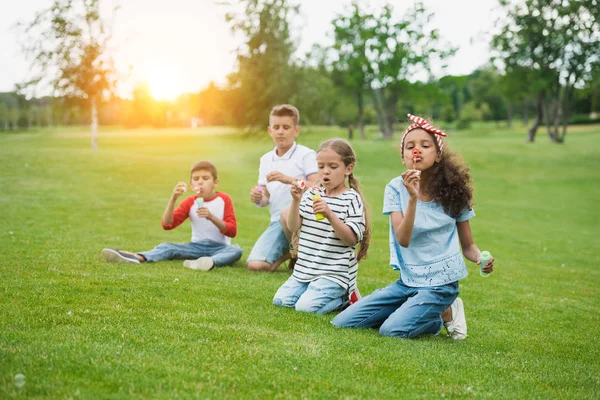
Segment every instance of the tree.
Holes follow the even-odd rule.
[[[32,62],[32,69],[39,72],[29,81],[20,86],[21,91],[44,83],[50,85],[55,95],[80,99],[86,103],[91,115],[91,143],[93,151],[97,149],[98,104],[107,93],[113,90],[115,83],[113,78],[115,73],[112,58],[109,53],[110,36],[106,31],[104,22],[100,14],[100,0],[53,0],[51,7],[36,13],[35,18],[27,24],[22,23],[18,25],[24,37],[22,47],[25,54]]]
[[[335,121],[335,111],[340,100],[341,93],[334,83],[335,72],[331,71],[328,67],[327,63],[328,59],[327,53],[328,49],[315,44],[309,53],[302,59],[295,62],[290,69],[291,79],[291,84],[293,88],[293,93],[288,101],[298,107],[301,113],[301,119],[303,124],[316,125],[330,124]]]
[[[346,15],[342,14],[336,16],[332,23],[334,27],[334,43],[332,47],[337,56],[337,60],[333,61],[334,79],[337,85],[355,96],[358,113],[356,124],[359,130],[361,139],[365,139],[364,124],[365,94],[368,90],[373,77],[373,73],[367,53],[369,39],[374,35],[375,18],[373,14],[364,12],[355,0],[348,9]]]
[[[289,20],[298,13],[298,6],[290,3],[286,0],[237,0],[237,5],[243,8],[243,12],[237,12],[231,11],[226,14],[226,19],[234,33],[241,33],[245,38],[244,43],[237,50],[237,71],[229,76],[230,88],[236,90],[239,100],[244,106],[238,125],[250,128],[265,127],[266,113],[277,103],[287,103],[293,93],[290,75],[290,59],[294,49],[293,43],[290,32]],[[224,3],[234,8],[232,1]]]
[[[552,142],[561,143],[565,141],[571,99],[574,88],[584,86],[591,78],[591,72],[600,61],[600,7],[597,0],[566,1],[562,0],[527,0],[513,4],[508,0],[501,0],[500,4],[506,11],[506,18],[499,21],[500,31],[493,37],[492,46],[498,54],[498,58],[508,70],[512,68],[522,68],[528,70],[530,81],[528,86],[536,92],[536,119],[528,134],[527,141],[533,142],[537,129],[542,122],[546,123],[549,136]],[[562,134],[558,131],[562,121]]]
[[[426,12],[424,5],[420,2],[416,2],[414,8],[410,10],[404,18],[398,21],[394,20],[392,7],[389,3],[384,6],[380,14],[375,16],[374,40],[368,42],[368,54],[373,72],[372,87],[374,91],[373,101],[380,117],[380,123],[384,138],[391,139],[396,118],[397,105],[402,95],[410,86],[409,78],[416,72],[420,70],[429,71],[429,67],[432,62],[439,60],[442,67],[441,61],[453,54],[456,50],[449,46],[440,44],[438,30],[427,31],[426,26],[433,15]]]

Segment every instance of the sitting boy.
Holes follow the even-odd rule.
[[[106,261],[113,262],[140,263],[176,259],[185,259],[184,266],[191,269],[206,271],[216,267],[232,264],[241,258],[243,251],[238,245],[231,245],[231,239],[237,234],[237,227],[233,204],[229,196],[222,192],[215,192],[215,188],[218,184],[217,170],[213,164],[207,161],[200,161],[192,166],[190,182],[191,187],[197,194],[185,198],[174,212],[176,199],[187,190],[185,182],[179,182],[175,187],[162,217],[162,227],[166,230],[174,229],[182,223],[189,217],[192,225],[192,235],[191,242],[182,244],[162,243],[148,251],[135,253],[108,248],[102,249],[102,255]]]
[[[260,160],[258,185],[253,188],[250,194],[250,201],[262,207],[269,205],[270,217],[270,223],[253,247],[247,261],[248,269],[252,271],[273,271],[284,261],[289,257],[289,241],[292,234],[287,228],[286,216],[288,207],[292,200],[290,192],[290,184],[300,179],[314,183],[317,178],[317,164],[315,151],[295,142],[295,138],[300,134],[299,115],[297,108],[291,105],[284,104],[275,106],[270,113],[268,132],[275,144],[275,148],[262,156]]]

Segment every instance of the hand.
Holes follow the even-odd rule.
[[[253,187],[250,193],[250,199],[252,203],[259,204],[262,202],[263,192],[266,189],[262,186],[257,186]]]
[[[174,188],[173,190],[172,197],[176,199],[177,198],[187,190],[187,187],[185,182],[179,182]]]
[[[494,269],[494,259],[493,257],[489,259],[486,265],[481,268],[482,272],[487,273],[492,273]],[[479,265],[481,264],[481,260],[480,257],[477,263]]]
[[[319,213],[323,214],[324,217],[328,219],[330,218],[332,212],[325,201],[321,198],[313,201],[313,211],[315,214]]]
[[[410,196],[410,197],[417,198],[420,190],[420,171],[412,170],[407,170],[401,175],[403,179],[403,183],[407,190]]]
[[[201,207],[197,209],[197,216],[200,217],[210,220],[212,219],[212,215],[211,213],[207,207]]]
[[[307,187],[306,184],[304,188],[294,182],[290,185],[290,192],[292,196],[292,198],[299,201],[302,197],[303,193],[308,189],[308,185]]]
[[[285,184],[290,184],[292,180],[292,178],[291,178],[286,175],[282,174],[283,173],[276,171],[270,172],[272,173],[267,174],[266,178],[267,182],[278,181]]]

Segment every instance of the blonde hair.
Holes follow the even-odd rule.
[[[371,226],[369,209],[360,189],[359,181],[357,179],[352,173],[348,176],[349,186],[357,192],[362,200],[365,220],[365,231],[362,238],[357,256],[358,261],[367,257],[371,236]],[[343,139],[335,138],[323,142],[318,148],[317,153],[325,149],[329,148],[336,152],[341,158],[345,166],[352,164],[356,165],[356,156],[349,142]]]
[[[289,104],[281,104],[274,106],[270,113],[270,118],[274,116],[285,117],[292,117],[293,121],[295,126],[299,124],[300,116],[298,109],[294,106]]]

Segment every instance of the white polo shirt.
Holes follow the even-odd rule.
[[[292,198],[290,192],[290,185],[282,183],[277,181],[267,182],[266,177],[271,172],[277,171],[285,175],[305,180],[310,175],[317,173],[316,151],[294,142],[293,146],[281,157],[278,156],[276,147],[271,151],[263,155],[260,160],[258,184],[266,186],[270,195],[269,206],[271,217],[270,222],[279,220],[280,215],[283,209],[292,202]]]

